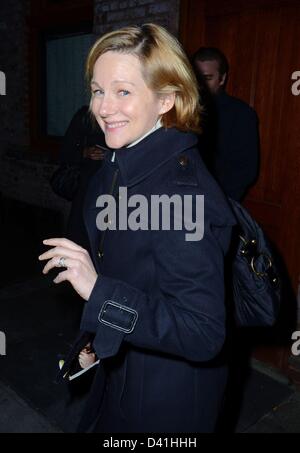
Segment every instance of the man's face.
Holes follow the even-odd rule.
[[[226,73],[222,77],[219,72],[219,63],[215,60],[209,60],[205,61],[196,61],[196,68],[204,78],[211,93],[216,94],[221,90],[224,85],[226,78]]]

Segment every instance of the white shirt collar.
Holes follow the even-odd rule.
[[[154,127],[141,137],[126,147],[129,148],[135,145],[141,141],[146,137],[155,131],[162,127],[162,123],[161,118],[159,118],[154,126]],[[111,162],[115,162],[115,152],[114,152],[112,157]]]
[[[162,127],[162,122],[160,118],[159,118],[153,128],[141,137],[126,147],[129,148],[135,145],[141,141],[146,137],[158,129]]]

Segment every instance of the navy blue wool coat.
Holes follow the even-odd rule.
[[[225,337],[224,258],[229,246],[234,218],[222,192],[203,164],[197,148],[197,138],[194,134],[161,128],[132,147],[116,150],[115,162],[111,162],[112,153],[109,151],[102,167],[92,179],[87,192],[84,216],[93,254],[92,258],[99,275],[90,297],[85,306],[80,330],[94,334],[93,346],[102,363],[97,371],[79,431],[116,432],[210,432],[214,429],[226,381],[226,368],[217,365],[216,358],[222,349]],[[97,197],[113,192],[119,206],[118,191],[119,186],[128,188],[128,197],[137,194],[144,195],[148,201],[151,195],[194,195],[204,195],[204,238],[199,241],[186,241],[185,230],[156,231],[146,230],[107,230],[104,235],[96,226],[96,219],[102,208],[97,207]]]

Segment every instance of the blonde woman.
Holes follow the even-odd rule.
[[[91,49],[87,62],[87,74],[91,89],[90,109],[103,131],[108,149],[102,167],[89,184],[85,203],[84,216],[93,256],[76,244],[63,238],[43,241],[52,248],[39,258],[49,260],[44,269],[45,274],[53,267],[65,267],[54,282],[68,281],[86,302],[80,330],[91,333],[93,348],[101,362],[92,387],[90,397],[78,431],[89,432],[213,432],[222,401],[227,371],[221,359],[225,336],[224,277],[224,258],[229,245],[233,218],[223,194],[202,163],[197,147],[201,111],[196,80],[186,56],[177,40],[163,28],[153,23],[120,29],[102,36]]]

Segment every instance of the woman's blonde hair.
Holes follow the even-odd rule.
[[[138,57],[142,65],[143,77],[148,88],[160,95],[175,93],[175,104],[173,108],[162,116],[163,126],[167,128],[174,127],[184,131],[200,132],[200,116],[202,109],[200,102],[196,78],[191,65],[180,43],[164,28],[158,25],[149,23],[141,26],[126,27],[106,34],[96,41],[89,53],[86,64],[86,76],[89,83],[91,82],[95,63],[102,54],[111,51],[134,55]]]

